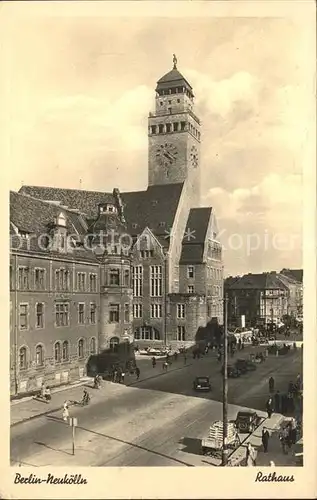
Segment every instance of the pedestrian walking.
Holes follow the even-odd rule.
[[[238,343],[238,350],[241,350],[241,347],[242,343],[241,338],[239,338]]]
[[[184,365],[186,365],[187,361],[187,357],[185,352],[184,354]]]
[[[63,407],[63,411],[62,416],[64,421],[67,421],[69,418],[69,410],[68,403],[69,402],[65,401]]]
[[[140,371],[139,367],[136,366],[135,371],[137,379],[138,381],[140,376]]]
[[[275,412],[280,413],[281,403],[280,398],[280,394],[278,390],[277,390],[274,397],[274,406]]]
[[[48,385],[45,389],[44,394],[45,399],[48,404],[51,400],[51,393],[49,388]]]
[[[46,390],[45,386],[44,381],[41,386],[40,397],[44,399],[45,397],[45,388]]]
[[[242,351],[244,348],[244,341],[242,341],[241,346]]]
[[[290,432],[289,430],[291,444],[296,444],[297,436],[297,426],[295,418],[292,418],[291,422],[290,423]]]
[[[268,452],[268,448],[269,438],[270,437],[269,432],[265,427],[263,427],[262,434],[262,443],[264,451],[264,453],[266,453]]]
[[[118,372],[116,368],[115,368],[113,372],[113,382],[116,383],[117,381]]]
[[[274,392],[274,388],[275,382],[273,377],[271,376],[269,380],[269,391],[270,393]]]
[[[288,440],[288,431],[286,427],[283,427],[279,435],[279,439],[282,447],[283,454],[287,454],[287,450],[286,448]]]
[[[178,354],[176,351],[174,354],[174,360],[177,361],[178,355]]]
[[[166,372],[168,368],[168,363],[166,362],[164,362],[163,364],[163,368]]]
[[[273,467],[275,467],[275,465],[274,461],[271,460],[270,462],[270,466]]]
[[[266,410],[268,415],[268,419],[269,417],[270,419],[273,412],[273,401],[271,397],[269,397],[266,404]]]
[[[249,466],[256,466],[256,451],[252,446],[250,442],[247,444],[246,455],[246,465]]]
[[[119,382],[124,383],[125,377],[125,373],[123,370],[121,373],[121,381]]]
[[[154,368],[156,365],[156,360],[154,356],[152,358],[152,367]]]

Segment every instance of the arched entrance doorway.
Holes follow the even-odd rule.
[[[134,340],[152,340],[157,341],[161,340],[160,333],[158,329],[152,326],[142,326],[135,329],[134,336]]]

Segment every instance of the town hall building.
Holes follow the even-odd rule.
[[[175,57],[173,68],[157,82],[155,93],[155,110],[148,116],[148,187],[145,191],[123,192],[116,188],[111,192],[93,191],[24,185],[18,192],[10,192],[10,230],[11,252],[10,258],[11,352],[11,393],[26,392],[40,386],[44,380],[56,386],[84,376],[87,357],[126,342],[142,345],[181,345],[194,342],[198,329],[213,320],[223,324],[223,270],[222,247],[217,238],[218,230],[213,207],[200,207],[201,159],[201,123],[195,112],[193,88],[178,70]]]

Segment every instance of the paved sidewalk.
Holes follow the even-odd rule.
[[[270,466],[270,462],[273,461],[276,466],[296,466],[297,462],[295,456],[295,452],[299,450],[294,446],[285,453],[283,452],[279,438],[279,433],[281,425],[285,419],[283,415],[274,413],[269,420],[267,417],[265,420],[247,440],[230,457],[232,465],[245,465],[246,449],[247,444],[250,442],[253,447],[257,452],[256,465],[257,467]],[[266,427],[270,433],[270,437],[268,447],[268,452],[264,454],[261,437],[263,427]]]
[[[270,419],[266,418],[255,431],[255,432],[248,437],[244,442],[230,457],[230,461],[234,466],[239,464],[244,466],[244,462],[246,455],[246,445],[250,442],[253,447],[258,451],[258,458],[260,454],[259,448],[262,447],[262,443],[261,438],[262,434],[262,430],[265,426],[271,434],[277,429],[279,429],[281,423],[284,417],[280,414],[274,413]]]
[[[126,375],[124,384],[117,384],[103,380],[101,390],[93,390],[93,379],[88,376],[73,384],[52,389],[52,399],[50,403],[35,400],[32,396],[17,400],[11,401],[11,426],[16,425],[24,421],[30,420],[62,409],[65,400],[81,400],[84,386],[91,387],[90,393],[92,397],[91,405],[105,398],[110,392],[113,393],[115,387],[117,392],[124,391],[124,387],[137,385],[138,383],[148,379],[166,375],[162,368],[163,361],[157,361],[157,365],[154,369],[150,359],[144,359],[136,361],[140,371],[140,377],[138,381],[135,375]],[[175,361],[174,359],[167,373],[177,370],[185,368],[191,365],[188,360],[186,366],[182,357]]]

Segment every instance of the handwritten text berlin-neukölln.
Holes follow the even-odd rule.
[[[43,483],[50,484],[73,485],[87,484],[87,479],[80,474],[66,474],[61,477],[56,476],[52,474],[48,473],[46,477],[39,477],[34,474],[30,474],[29,476],[23,476],[19,473],[15,474],[14,484],[45,484]]]

